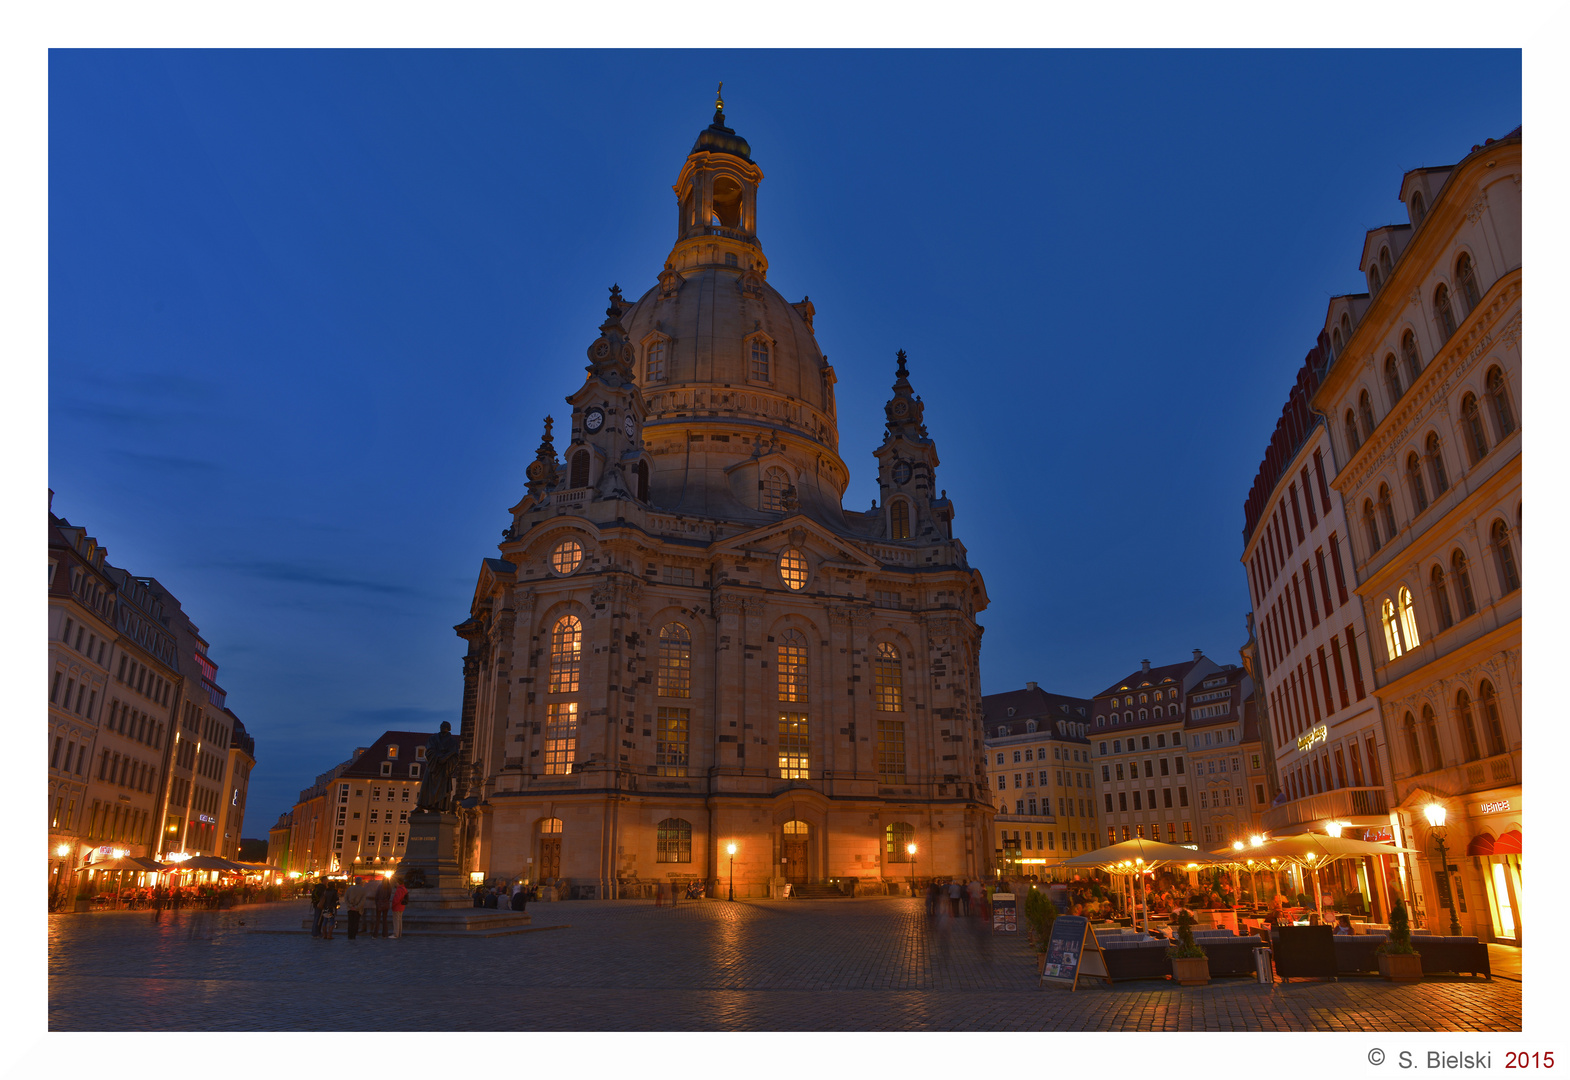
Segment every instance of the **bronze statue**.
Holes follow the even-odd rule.
[[[455,809],[456,795],[454,783],[459,763],[461,744],[458,738],[451,734],[451,722],[443,721],[438,732],[427,741],[425,748],[425,773],[417,795],[416,812],[451,812]]]

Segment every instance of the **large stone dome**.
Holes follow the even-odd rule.
[[[838,438],[834,412],[833,376],[809,324],[811,304],[792,305],[755,271],[713,265],[690,268],[667,296],[663,282],[645,293],[622,320],[638,350],[637,381],[646,398],[646,426],[714,417],[806,436],[836,454]]]

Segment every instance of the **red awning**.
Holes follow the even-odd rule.
[[[1488,856],[1494,854],[1496,850],[1494,839],[1486,834],[1480,834],[1472,838],[1466,849],[1466,854],[1470,856]]]
[[[1514,854],[1518,855],[1522,853],[1522,833],[1518,830],[1510,830],[1496,838],[1493,845],[1492,854],[1499,855]]]

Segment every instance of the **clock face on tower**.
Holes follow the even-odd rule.
[[[584,418],[584,430],[590,434],[598,432],[604,424],[605,416],[603,410],[595,406],[586,412]]]
[[[629,414],[624,417],[623,427],[626,434],[629,439],[634,438],[635,428],[635,422],[633,417]]]

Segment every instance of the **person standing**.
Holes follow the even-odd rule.
[[[372,930],[372,937],[386,938],[388,934],[388,918],[393,888],[388,878],[383,877],[376,887],[374,900],[375,920]]]
[[[401,937],[403,916],[404,910],[408,895],[408,891],[402,882],[398,881],[392,893],[390,904],[390,911],[392,918],[392,937],[396,939]]]
[[[966,887],[967,897],[966,913],[971,914],[973,909],[977,917],[982,917],[982,887],[980,881],[973,878]]]
[[[951,878],[947,888],[950,915],[956,917],[960,914],[960,900],[962,893],[959,883]]]
[[[934,881],[929,881],[925,893],[926,911],[929,916],[936,916],[938,907],[939,895],[940,886]]]
[[[339,904],[339,895],[336,885],[329,882],[326,887],[322,896],[321,909],[321,920],[322,932],[321,937],[325,940],[332,940]]]
[[[310,897],[313,915],[312,937],[322,937],[322,902],[326,887],[326,882],[318,880],[311,889]]]
[[[361,878],[356,875],[346,890],[344,897],[344,902],[347,909],[347,939],[352,941],[356,939],[362,915],[362,911],[366,897],[366,889]]]

